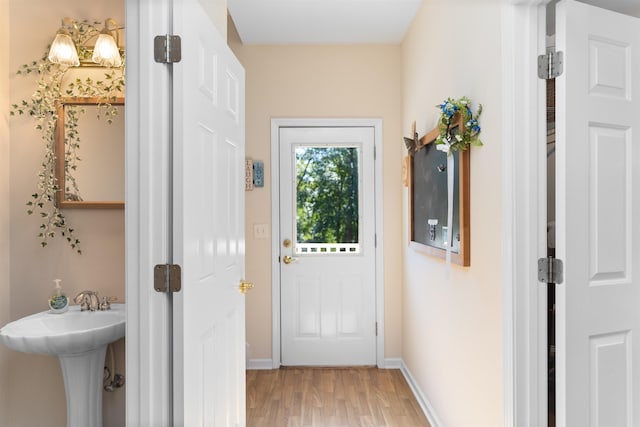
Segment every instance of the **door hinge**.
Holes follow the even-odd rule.
[[[549,283],[560,284],[563,282],[563,264],[562,260],[551,257],[538,259],[538,281],[545,283]]]
[[[376,322],[375,325],[375,336],[378,336],[378,322]]]
[[[181,289],[181,269],[180,265],[174,264],[159,264],[154,267],[154,288],[156,292],[169,293],[179,292]]]
[[[374,160],[376,160],[377,154],[377,149],[375,144],[373,147],[373,154]]]
[[[154,38],[154,58],[157,63],[176,63],[181,61],[181,40],[180,36],[174,35],[159,35]]]
[[[559,51],[548,50],[546,54],[538,56],[538,78],[546,80],[553,79],[559,76],[563,73],[563,52]]]

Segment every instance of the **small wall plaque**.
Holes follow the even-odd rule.
[[[253,164],[253,185],[256,187],[264,187],[264,163],[261,161],[254,161]]]
[[[248,191],[252,191],[254,187],[253,178],[253,160],[249,159],[245,159],[245,190]]]

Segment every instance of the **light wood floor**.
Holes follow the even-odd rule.
[[[299,368],[295,367],[276,370],[247,370],[247,427],[355,427],[359,426],[430,427],[428,422],[400,371],[372,368]]]

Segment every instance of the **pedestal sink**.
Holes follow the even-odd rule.
[[[0,340],[11,349],[22,352],[51,355],[59,358],[64,380],[67,406],[67,427],[102,427],[102,384],[105,355],[108,344],[122,338],[125,334],[126,311],[125,304],[111,304],[111,310],[94,312],[88,311],[81,312],[79,306],[71,306],[68,311],[62,314],[54,314],[46,311],[22,318],[6,325],[0,329]]]

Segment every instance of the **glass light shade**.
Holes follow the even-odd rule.
[[[120,55],[118,47],[114,39],[110,34],[103,33],[98,36],[94,49],[92,59],[93,62],[106,67],[118,67],[122,65],[122,61]]]
[[[72,39],[68,33],[59,32],[56,36],[51,46],[49,53],[48,58],[52,63],[71,66],[79,66],[79,60],[77,51]]]

